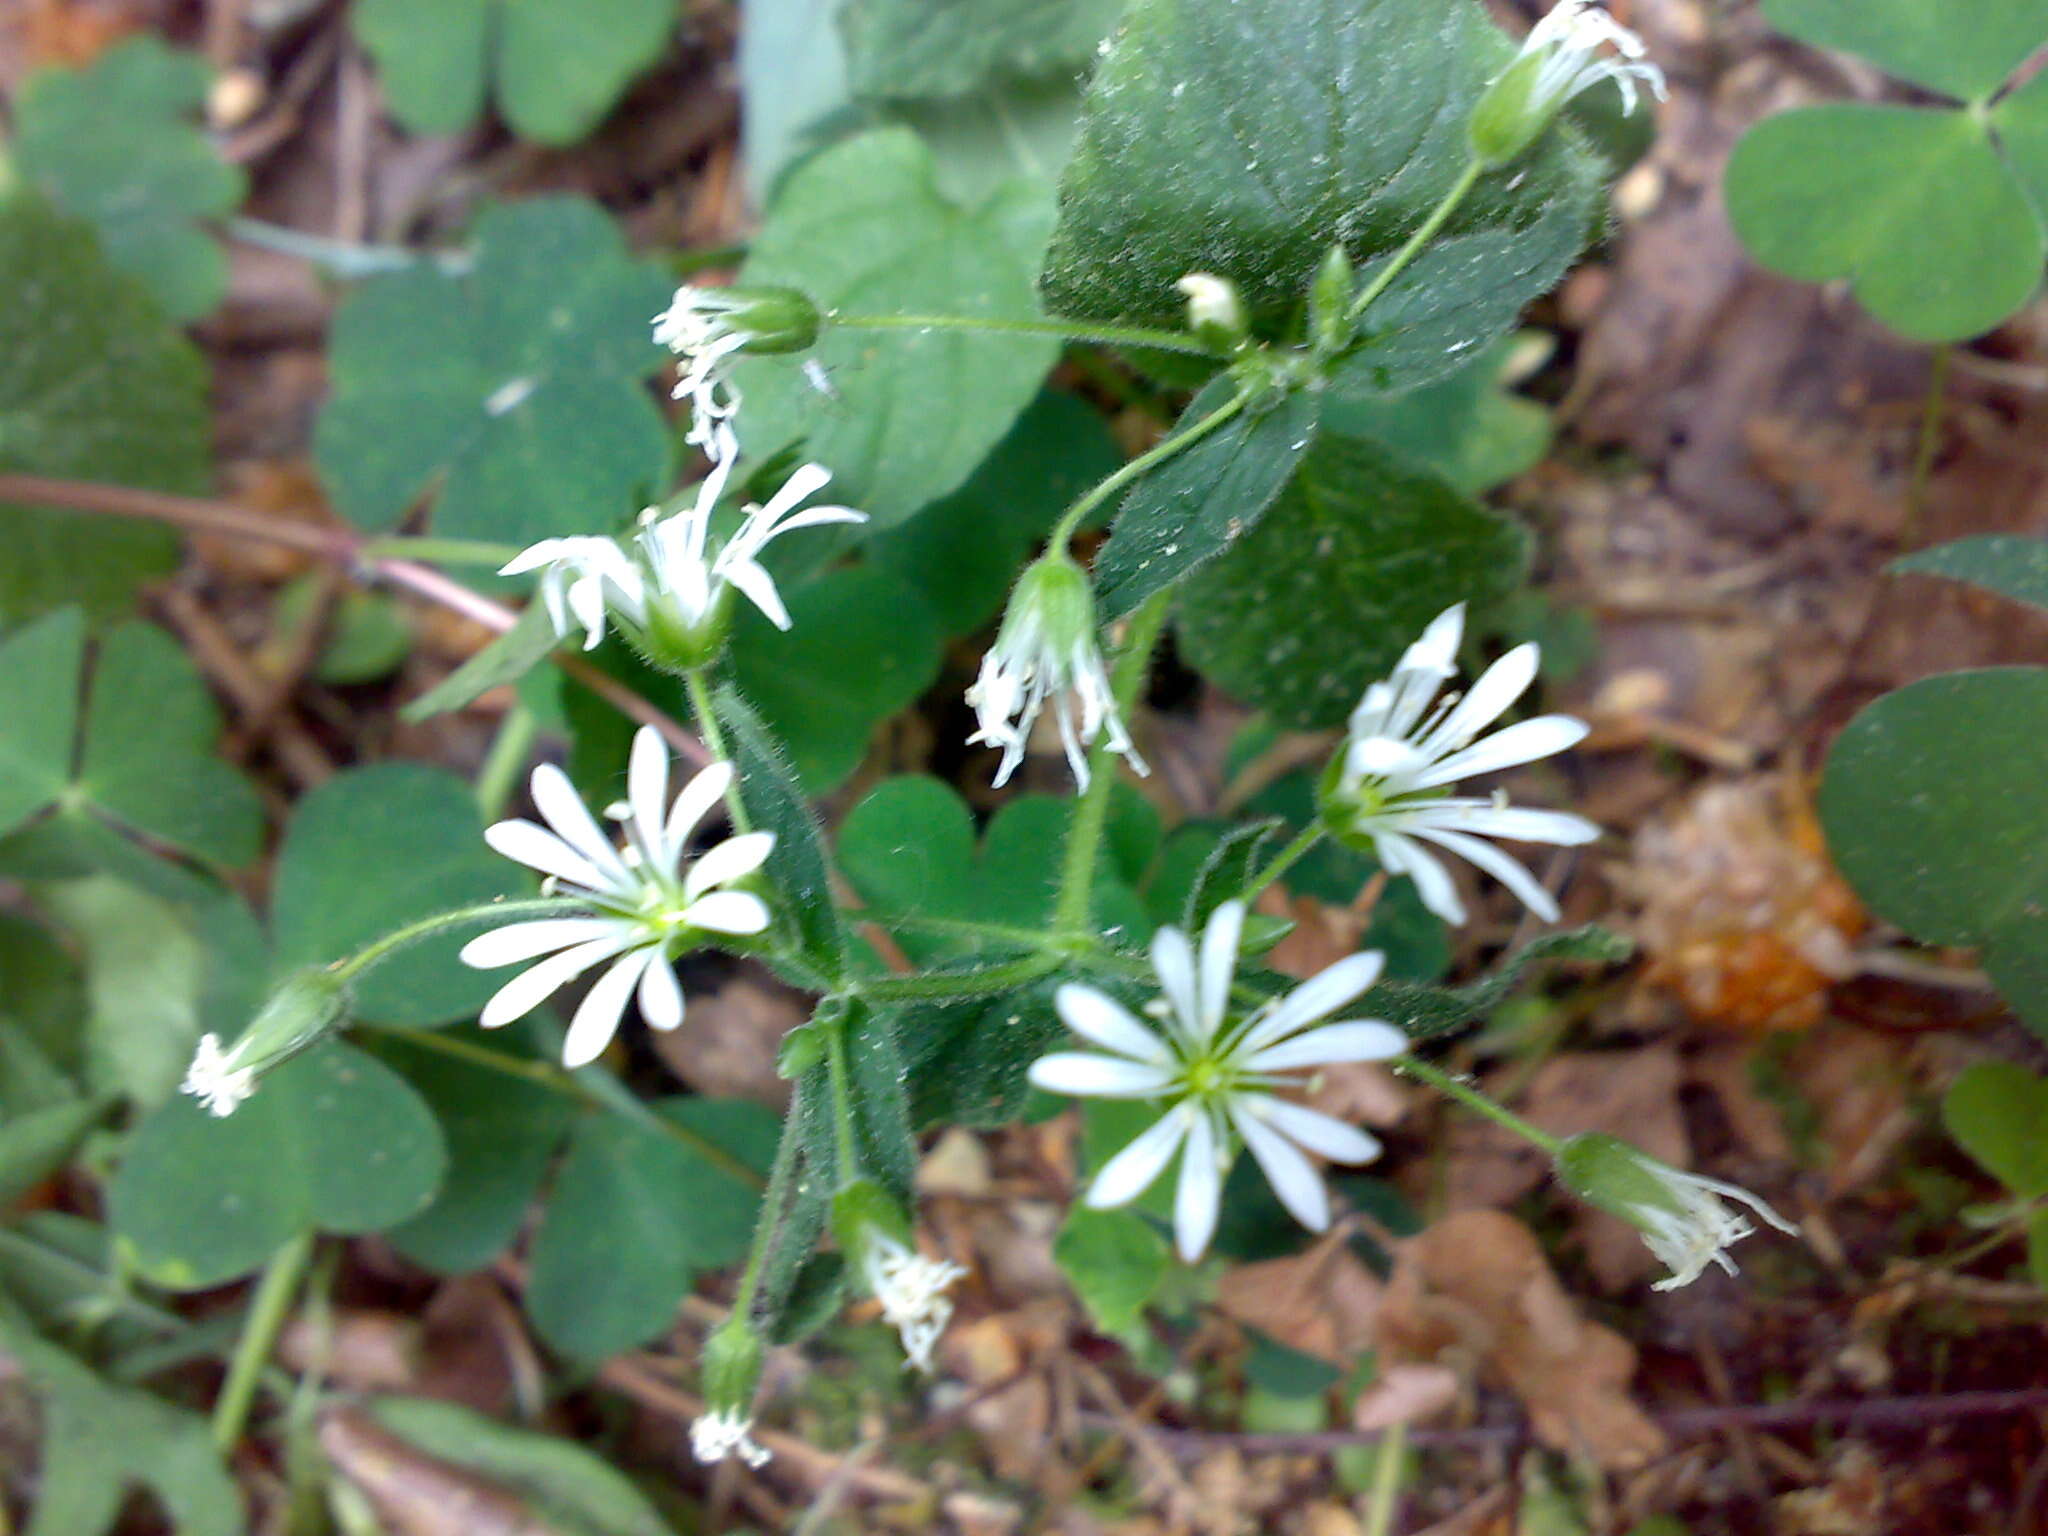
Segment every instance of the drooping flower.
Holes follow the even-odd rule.
[[[1412,876],[1425,906],[1449,923],[1463,923],[1466,914],[1447,869],[1426,843],[1457,855],[1498,879],[1543,920],[1554,921],[1560,916],[1555,901],[1519,863],[1482,839],[1495,838],[1563,845],[1582,845],[1600,836],[1596,824],[1573,814],[1511,807],[1503,797],[1459,797],[1449,793],[1459,780],[1535,761],[1566,749],[1585,737],[1587,726],[1571,716],[1549,715],[1522,721],[1476,739],[1527,690],[1537,674],[1538,646],[1522,644],[1493,663],[1466,694],[1437,700],[1444,683],[1454,674],[1464,618],[1462,603],[1439,615],[1402,657],[1390,679],[1371,685],[1350,718],[1347,740],[1324,777],[1320,802],[1325,823],[1340,842],[1372,850],[1388,874]]]
[[[1692,1283],[1711,1262],[1733,1275],[1738,1269],[1726,1248],[1756,1232],[1756,1225],[1727,1202],[1748,1206],[1770,1226],[1793,1236],[1800,1230],[1756,1195],[1733,1184],[1682,1171],[1614,1137],[1589,1132],[1565,1140],[1556,1157],[1559,1179],[1581,1198],[1637,1227],[1651,1251],[1672,1273],[1653,1287],[1665,1291]]]
[[[1469,137],[1475,154],[1487,167],[1502,167],[1525,151],[1572,98],[1605,80],[1614,79],[1622,95],[1625,114],[1635,110],[1638,81],[1663,100],[1667,91],[1661,69],[1646,60],[1646,47],[1636,34],[1617,23],[1598,0],[1562,0],[1531,29],[1514,61],[1488,85],[1470,120]]]
[[[1045,702],[1051,700],[1069,764],[1080,789],[1090,783],[1086,749],[1105,731],[1110,749],[1123,755],[1139,773],[1145,771],[1120,718],[1097,640],[1093,595],[1085,572],[1063,553],[1053,551],[1034,563],[1018,580],[997,636],[965,698],[977,716],[977,728],[968,741],[998,746],[1003,754],[993,784],[1002,786],[1023,760],[1032,726]]]
[[[307,966],[294,971],[277,986],[232,1045],[224,1046],[219,1035],[209,1032],[201,1036],[180,1087],[182,1092],[196,1098],[215,1118],[226,1118],[251,1097],[264,1075],[320,1041],[343,1021],[352,1001],[350,987],[334,966]]]
[[[559,768],[544,763],[532,774],[531,795],[547,827],[521,818],[495,823],[484,834],[493,849],[548,876],[545,888],[583,906],[578,915],[515,922],[476,937],[459,952],[463,962],[483,970],[539,959],[504,985],[483,1007],[480,1024],[496,1028],[523,1016],[574,978],[610,962],[573,1015],[564,1050],[565,1065],[580,1067],[603,1053],[636,993],[642,1017],[658,1030],[680,1025],[686,1002],[669,961],[715,934],[748,937],[768,928],[771,913],[758,894],[725,888],[756,873],[773,849],[773,833],[751,832],[728,838],[687,864],[683,855],[698,824],[727,791],[734,770],[722,761],[700,771],[668,802],[669,755],[657,731],[643,726],[634,739],[629,762],[627,802],[608,813],[623,823],[624,847],[614,847]]]
[[[749,1467],[759,1467],[771,1459],[770,1452],[752,1438],[753,1419],[737,1412],[721,1411],[702,1414],[692,1421],[690,1428],[692,1454],[698,1462],[709,1465],[722,1461],[729,1455],[735,1455]]]
[[[945,1292],[968,1273],[964,1268],[947,1261],[930,1258],[876,1226],[869,1226],[861,1242],[862,1274],[870,1291],[880,1303],[887,1322],[897,1329],[909,1365],[928,1373],[932,1367],[932,1350],[952,1316],[953,1304]]]
[[[255,1091],[256,1074],[252,1066],[238,1064],[236,1055],[223,1047],[218,1036],[210,1032],[202,1035],[181,1086],[181,1091],[198,1099],[215,1118],[226,1118]]]
[[[821,319],[811,300],[794,290],[781,288],[711,288],[687,285],[676,290],[669,308],[653,320],[653,341],[677,354],[684,366],[673,397],[691,400],[693,416],[687,439],[716,461],[736,458],[737,444],[733,422],[743,400],[723,364],[739,352],[785,352],[810,347],[817,338]]]
[[[1235,901],[1217,908],[1203,931],[1199,956],[1182,930],[1166,925],[1156,933],[1150,953],[1163,995],[1145,1010],[1157,1021],[1148,1024],[1093,987],[1069,982],[1054,997],[1063,1022],[1099,1050],[1053,1053],[1033,1063],[1028,1076],[1040,1088],[1070,1095],[1168,1101],[1163,1117],[1103,1165],[1086,1194],[1086,1203],[1099,1209],[1120,1206],[1142,1194],[1180,1153],[1174,1224],[1179,1252],[1191,1263],[1205,1251],[1216,1225],[1223,1182],[1239,1139],[1248,1147],[1284,1205],[1310,1230],[1323,1231],[1331,1221],[1327,1188],[1302,1149],[1340,1163],[1359,1164],[1378,1156],[1379,1142],[1352,1126],[1273,1093],[1302,1085],[1295,1071],[1338,1063],[1389,1059],[1407,1052],[1407,1037],[1390,1023],[1369,1019],[1321,1022],[1359,997],[1378,977],[1384,957],[1372,951],[1340,960],[1280,998],[1236,1014],[1230,997],[1246,908]]]

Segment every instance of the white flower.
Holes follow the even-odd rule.
[[[491,969],[547,956],[505,984],[484,1006],[479,1023],[491,1029],[520,1018],[570,981],[603,962],[612,962],[577,1007],[567,1037],[563,1061],[572,1067],[589,1063],[605,1050],[636,990],[641,1014],[655,1029],[674,1029],[683,1020],[685,1001],[669,960],[710,933],[751,936],[768,928],[771,913],[759,896],[722,888],[759,870],[774,845],[773,833],[753,832],[726,839],[685,867],[684,852],[699,822],[726,793],[734,770],[718,762],[692,777],[668,803],[669,756],[657,732],[645,726],[635,735],[629,763],[627,803],[608,813],[622,821],[626,846],[615,849],[560,769],[544,763],[531,776],[532,797],[548,827],[521,818],[495,823],[484,834],[494,850],[547,874],[547,886],[588,908],[583,915],[516,922],[474,938],[459,953],[465,964]]]
[[[737,457],[737,442],[732,422],[743,401],[739,391],[725,375],[724,360],[744,349],[753,338],[748,330],[734,323],[733,317],[745,308],[748,301],[726,290],[685,286],[677,288],[669,308],[653,319],[653,340],[681,357],[684,366],[672,397],[692,401],[692,422],[687,439],[716,461]]]
[[[1564,845],[1584,844],[1600,836],[1597,825],[1574,814],[1510,807],[1503,797],[1458,797],[1447,793],[1459,780],[1530,762],[1567,749],[1587,734],[1584,722],[1554,714],[1516,723],[1474,740],[1524,693],[1537,675],[1538,646],[1523,644],[1497,660],[1465,695],[1436,700],[1442,685],[1454,672],[1463,623],[1462,603],[1441,614],[1403,656],[1389,680],[1371,685],[1349,720],[1347,741],[1324,786],[1323,815],[1340,840],[1356,845],[1369,842],[1387,873],[1411,875],[1425,906],[1451,924],[1465,921],[1464,909],[1447,869],[1425,842],[1461,857],[1498,879],[1542,919],[1554,922],[1560,914],[1554,900],[1519,863],[1480,839],[1490,837]]]
[[[1757,1232],[1757,1227],[1728,1201],[1746,1205],[1772,1227],[1793,1236],[1800,1230],[1756,1195],[1730,1183],[1699,1176],[1671,1166],[1614,1137],[1590,1132],[1566,1139],[1556,1155],[1560,1179],[1578,1196],[1637,1227],[1654,1256],[1673,1273],[1653,1287],[1668,1291],[1694,1282],[1711,1262],[1733,1275],[1738,1268],[1725,1249]]]
[[[1233,901],[1217,908],[1202,936],[1199,958],[1182,930],[1167,925],[1156,933],[1150,953],[1164,996],[1147,1009],[1159,1022],[1149,1025],[1091,986],[1061,986],[1054,1001],[1066,1025],[1105,1052],[1062,1052],[1043,1057],[1030,1068],[1030,1081],[1049,1091],[1082,1096],[1173,1100],[1163,1117],[1103,1165],[1085,1197],[1090,1206],[1108,1209],[1134,1200],[1182,1153],[1174,1221],[1178,1250],[1191,1263],[1204,1252],[1216,1226],[1222,1183],[1234,1155],[1233,1134],[1247,1145],[1285,1206],[1311,1231],[1328,1228],[1331,1212],[1325,1183],[1300,1149],[1340,1163],[1361,1164],[1379,1155],[1378,1141],[1349,1125],[1268,1091],[1301,1086],[1292,1071],[1334,1063],[1380,1060],[1406,1054],[1408,1038],[1391,1024],[1366,1018],[1314,1025],[1359,997],[1377,979],[1384,958],[1372,951],[1341,960],[1278,999],[1233,1018],[1229,999],[1246,908]]]
[[[541,569],[540,594],[558,637],[565,639],[578,626],[585,631],[584,650],[594,649],[602,638],[606,608],[615,604],[637,609],[641,604],[641,572],[614,540],[599,535],[544,539],[527,548],[498,571],[503,576]]]
[[[252,1065],[237,1065],[238,1051],[223,1049],[218,1035],[208,1032],[200,1039],[180,1090],[199,1099],[209,1113],[218,1118],[226,1118],[255,1092],[257,1073]]]
[[[885,1319],[898,1330],[909,1364],[927,1373],[932,1367],[932,1350],[951,1317],[953,1304],[944,1293],[968,1271],[947,1261],[932,1259],[896,1240],[878,1227],[868,1227],[862,1245],[863,1274],[869,1289],[881,1304]]]
[[[1089,784],[1086,749],[1105,730],[1110,749],[1125,756],[1137,772],[1146,772],[1119,717],[1106,668],[1097,645],[1093,599],[1085,573],[1066,556],[1055,552],[1042,557],[1020,577],[996,640],[985,655],[976,680],[964,697],[977,716],[977,729],[967,740],[1001,747],[1003,755],[993,782],[999,788],[1023,760],[1032,726],[1047,699],[1052,700],[1063,746],[1079,788]]]
[[[692,1451],[696,1460],[706,1465],[720,1462],[730,1455],[735,1455],[750,1467],[759,1467],[770,1459],[770,1452],[752,1439],[753,1419],[735,1411],[721,1411],[702,1414],[691,1423],[690,1432]]]
[[[1549,112],[1605,79],[1615,80],[1622,94],[1625,114],[1633,111],[1637,100],[1636,83],[1641,80],[1661,101],[1667,94],[1662,70],[1646,60],[1646,47],[1635,33],[1620,25],[1597,0],[1562,0],[1535,25],[1524,40],[1519,57],[1540,59],[1530,98],[1533,109]],[[1613,54],[1601,52],[1611,46]]]
[[[730,463],[718,462],[702,484],[694,506],[664,518],[644,513],[638,541],[646,583],[640,602],[626,611],[645,629],[672,624],[685,631],[698,631],[714,619],[727,586],[739,590],[780,629],[787,631],[792,624],[772,577],[758,559],[762,549],[776,537],[801,528],[866,521],[865,514],[836,504],[797,509],[832,478],[828,470],[811,463],[796,468],[765,505],[746,505],[739,529],[713,552],[710,546],[710,524],[730,469]]]

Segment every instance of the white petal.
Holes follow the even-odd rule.
[[[1047,1091],[1075,1096],[1135,1099],[1155,1097],[1167,1089],[1173,1076],[1164,1066],[1089,1052],[1060,1052],[1041,1057],[1032,1064],[1027,1075],[1032,1083]]]
[[[479,969],[490,969],[523,961],[615,932],[621,927],[615,920],[597,917],[576,917],[516,922],[477,936],[464,945],[458,956],[461,962]]]
[[[1383,970],[1384,958],[1379,951],[1363,951],[1334,963],[1287,994],[1244,1037],[1239,1046],[1240,1051],[1254,1051],[1291,1034],[1349,1004],[1367,990]]]
[[[804,464],[793,471],[764,507],[760,511],[771,519],[779,518],[820,489],[831,479],[831,472],[818,464]]]
[[[747,596],[778,629],[786,631],[792,627],[792,621],[773,580],[765,568],[749,559],[741,558],[729,562],[721,560],[718,571],[719,576]]]
[[[864,512],[837,505],[822,505],[805,509],[777,522],[770,533],[759,542],[763,544],[784,533],[803,528],[831,524],[858,523],[868,521]]]
[[[1186,934],[1176,927],[1167,924],[1156,931],[1150,947],[1151,959],[1178,1028],[1198,1041],[1204,1038],[1198,1002],[1194,955]]]
[[[1603,831],[1595,822],[1569,813],[1509,806],[1496,806],[1485,800],[1447,800],[1403,814],[1400,824],[1405,828],[1441,827],[1517,841],[1572,846],[1596,841]]]
[[[1058,989],[1053,1000],[1060,1017],[1073,1032],[1118,1055],[1162,1066],[1169,1064],[1172,1058],[1165,1043],[1117,1002],[1090,986],[1069,982]]]
[[[512,978],[492,996],[480,1012],[479,1023],[484,1028],[498,1028],[523,1016],[587,969],[618,953],[625,946],[619,938],[603,938],[576,946],[541,962]]]
[[[665,876],[673,871],[673,851],[664,844],[663,828],[666,809],[669,753],[658,731],[644,724],[635,733],[630,750],[628,772],[628,802],[644,853],[657,859]]]
[[[1197,1114],[1191,1106],[1185,1104],[1175,1107],[1109,1159],[1092,1182],[1083,1202],[1093,1209],[1108,1209],[1127,1204],[1148,1189],[1171,1160]]]
[[[1426,756],[1435,757],[1463,746],[1510,707],[1534,681],[1538,663],[1538,647],[1532,643],[1515,647],[1492,664],[1420,745]]]
[[[633,992],[648,965],[660,961],[659,949],[650,947],[624,955],[602,974],[588,991],[574,1014],[564,1045],[563,1066],[573,1068],[586,1065],[600,1056],[616,1033]]]
[[[1430,840],[1461,856],[1502,883],[1541,920],[1554,923],[1561,916],[1557,904],[1548,891],[1516,860],[1480,839],[1446,829],[1418,828],[1414,835]]]
[[[1266,1095],[1246,1096],[1246,1102],[1277,1131],[1307,1149],[1333,1161],[1348,1164],[1360,1164],[1372,1161],[1381,1152],[1381,1145],[1376,1138],[1342,1121],[1291,1102]]]
[[[763,900],[749,893],[720,891],[699,898],[684,909],[682,916],[683,922],[699,928],[736,935],[752,935],[763,931],[770,925],[771,915]]]
[[[693,900],[710,890],[751,874],[761,867],[772,851],[776,840],[774,832],[756,831],[728,839],[711,848],[691,866],[685,878],[684,891],[686,898]]]
[[[543,764],[534,770],[531,780],[531,792],[536,806],[555,833],[593,865],[613,879],[627,879],[625,867],[610,841],[603,833],[565,774],[552,764]]]
[[[1234,977],[1245,912],[1244,903],[1230,900],[1218,906],[1210,918],[1204,932],[1199,961],[1199,998],[1203,1038],[1213,1038],[1227,1010],[1231,982]]]
[[[615,883],[553,833],[530,821],[517,819],[492,824],[485,829],[484,837],[488,845],[502,855],[540,871],[591,889],[610,889]]]
[[[1395,1026],[1376,1020],[1338,1022],[1311,1030],[1252,1053],[1243,1063],[1248,1070],[1260,1072],[1278,1071],[1337,1063],[1384,1060],[1406,1054],[1410,1047],[1409,1038]]]
[[[1208,1115],[1192,1111],[1192,1120],[1183,1151],[1175,1203],[1174,1223],[1177,1247],[1185,1262],[1192,1263],[1201,1257],[1213,1235],[1219,1213],[1223,1171],[1219,1163],[1215,1129]]]
[[[1231,1107],[1233,1122],[1279,1198],[1296,1219],[1311,1230],[1320,1232],[1328,1228],[1330,1216],[1328,1193],[1322,1178],[1301,1152],[1242,1105],[1234,1102]]]
[[[1380,832],[1374,840],[1383,865],[1390,874],[1407,874],[1414,880],[1417,891],[1426,908],[1447,923],[1460,926],[1465,920],[1466,914],[1451,877],[1440,861],[1410,838],[1394,832]]]
[[[685,845],[706,813],[725,796],[732,780],[733,770],[729,762],[713,762],[686,782],[669,811],[664,833],[668,846],[679,849]]]
[[[1417,788],[1428,788],[1541,759],[1573,746],[1587,734],[1589,726],[1570,716],[1550,715],[1524,721],[1507,727],[1461,751],[1455,752],[1416,777]]]
[[[643,1018],[653,1028],[666,1031],[678,1027],[683,1020],[685,1007],[684,996],[672,967],[664,957],[657,957],[646,968],[639,983],[638,1002]]]

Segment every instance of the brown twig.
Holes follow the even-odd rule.
[[[170,585],[158,596],[159,605],[204,670],[235,709],[246,743],[253,746],[259,739],[257,722],[269,707],[272,685],[249,667],[227,633],[194,595],[179,587]],[[299,789],[309,789],[334,776],[335,766],[310,735],[289,718],[273,713],[263,733],[274,749],[278,763]]]
[[[511,609],[468,589],[438,571],[413,561],[363,554],[363,541],[349,530],[273,518],[228,503],[106,484],[0,473],[0,502],[39,505],[169,524],[179,528],[283,545],[340,565],[367,578],[379,580],[458,613],[501,634],[518,621]],[[565,674],[636,722],[652,726],[684,757],[701,765],[711,758],[702,742],[677,720],[579,656],[558,653],[553,659]]]

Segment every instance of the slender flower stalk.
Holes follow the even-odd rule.
[[[1321,794],[1323,820],[1335,837],[1355,848],[1370,848],[1389,875],[1410,875],[1425,905],[1448,923],[1463,923],[1466,913],[1449,873],[1431,846],[1459,856],[1502,882],[1539,917],[1554,922],[1560,915],[1555,901],[1523,866],[1482,839],[1495,838],[1570,846],[1591,842],[1600,835],[1596,824],[1573,814],[1511,807],[1501,794],[1483,798],[1450,794],[1459,780],[1535,761],[1571,747],[1586,735],[1585,723],[1564,715],[1547,715],[1507,726],[1481,739],[1479,735],[1519,699],[1535,679],[1540,654],[1535,644],[1519,646],[1496,661],[1464,696],[1437,697],[1455,670],[1465,611],[1460,603],[1439,616],[1403,656],[1390,679],[1371,685],[1350,718],[1346,744],[1325,773]]]
[[[1231,1013],[1230,998],[1245,914],[1241,902],[1219,906],[1202,934],[1199,952],[1179,928],[1162,926],[1152,942],[1152,960],[1163,995],[1147,1008],[1148,1024],[1093,987],[1071,983],[1060,988],[1054,1002],[1064,1022],[1097,1050],[1053,1053],[1034,1062],[1028,1077],[1038,1087],[1069,1095],[1165,1101],[1165,1114],[1105,1164],[1087,1191],[1086,1203],[1099,1209],[1120,1206],[1140,1196],[1180,1154],[1174,1221],[1177,1248],[1192,1263],[1206,1250],[1218,1218],[1221,1189],[1239,1139],[1248,1147],[1285,1206],[1310,1230],[1326,1230],[1331,1215],[1327,1188],[1304,1151],[1341,1163],[1362,1164],[1379,1155],[1379,1142],[1347,1124],[1275,1094],[1304,1085],[1295,1072],[1329,1064],[1390,1059],[1408,1051],[1408,1038],[1390,1023],[1368,1018],[1321,1023],[1357,999],[1378,977],[1384,957],[1369,951],[1339,961],[1285,995],[1241,1016]]]
[[[1558,1151],[1556,1167],[1561,1181],[1578,1196],[1637,1227],[1654,1256],[1672,1272],[1653,1287],[1661,1291],[1680,1288],[1699,1278],[1711,1262],[1733,1275],[1738,1267],[1725,1250],[1759,1230],[1736,1206],[1746,1206],[1771,1227],[1792,1236],[1800,1230],[1758,1196],[1735,1185],[1679,1170],[1612,1136],[1590,1133],[1569,1138]]]
[[[658,733],[645,726],[635,735],[629,763],[627,801],[607,813],[622,824],[624,846],[614,847],[561,770],[547,763],[534,770],[531,792],[546,827],[521,818],[495,823],[484,834],[494,850],[547,875],[546,889],[585,905],[584,914],[512,923],[472,939],[459,954],[464,963],[483,969],[539,960],[506,983],[485,1005],[479,1021],[486,1028],[502,1026],[526,1014],[573,979],[602,964],[607,966],[574,1013],[564,1051],[565,1066],[582,1066],[602,1054],[636,995],[643,1018],[656,1029],[675,1029],[684,1017],[685,1001],[670,961],[714,936],[743,937],[762,933],[771,922],[767,904],[753,892],[729,888],[758,872],[774,845],[774,834],[756,831],[727,839],[688,863],[683,855],[699,823],[726,793],[733,769],[717,762],[692,777],[669,802],[669,755]]]

